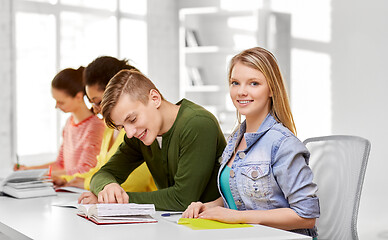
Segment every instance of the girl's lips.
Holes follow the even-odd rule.
[[[254,101],[252,100],[237,100],[237,102],[241,105],[246,105]]]

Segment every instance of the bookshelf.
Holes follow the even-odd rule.
[[[179,19],[180,23],[179,30],[180,79],[179,90],[181,98],[186,98],[205,107],[217,117],[224,133],[229,133],[233,128],[235,121],[235,112],[231,101],[228,101],[229,95],[227,75],[229,61],[232,56],[244,49],[257,46],[257,38],[258,10],[236,11],[231,11],[223,10],[217,7],[194,7],[192,8],[181,8],[179,11]],[[245,38],[249,40],[242,43],[237,39]],[[252,26],[250,30],[245,26]],[[233,23],[237,21],[240,21],[240,24]]]

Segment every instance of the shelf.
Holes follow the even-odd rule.
[[[225,97],[228,91],[225,81],[226,81],[228,64],[231,57],[252,45],[257,45],[246,41],[239,45],[235,43],[242,36],[249,40],[252,39],[257,40],[257,30],[246,30],[244,26],[249,25],[253,22],[258,22],[258,9],[230,11],[215,7],[195,7],[180,9],[179,14],[180,23],[179,28],[180,81],[179,92],[181,98],[187,98],[203,106],[215,115],[223,126],[225,132],[229,132],[234,127],[235,111],[234,106]]]
[[[185,92],[216,92],[220,90],[220,86],[216,85],[203,85],[199,86],[189,86],[185,88]]]

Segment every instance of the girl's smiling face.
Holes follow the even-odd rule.
[[[264,119],[270,111],[271,107],[271,98],[272,96],[266,79],[262,72],[238,62],[234,66],[231,73],[231,77],[229,81],[230,96],[236,109],[243,115],[245,115],[246,119]]]

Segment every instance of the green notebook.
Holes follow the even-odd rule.
[[[215,229],[237,228],[251,227],[253,227],[252,225],[248,224],[235,224],[223,223],[218,221],[206,219],[183,218],[179,218],[178,224],[181,224],[186,226],[189,227],[194,230]]]

